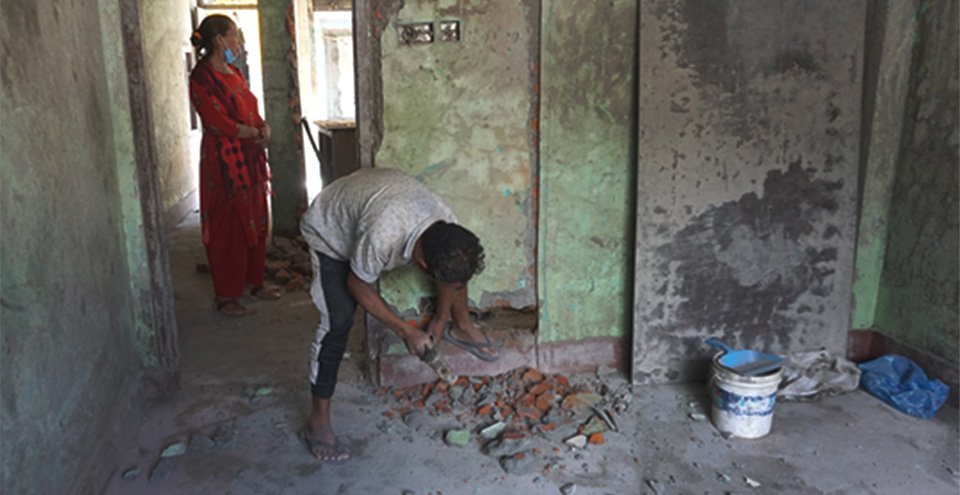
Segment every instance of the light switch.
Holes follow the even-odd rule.
[[[434,30],[432,22],[419,22],[417,23],[407,23],[398,25],[398,32],[399,42],[406,45],[417,44],[428,44],[434,42]]]
[[[460,41],[461,37],[460,26],[460,21],[456,20],[443,20],[439,21],[440,31],[440,41],[447,42],[455,42]]]

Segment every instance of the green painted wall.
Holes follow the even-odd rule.
[[[889,210],[901,140],[910,76],[920,0],[892,1],[876,1],[868,4],[864,78],[864,116],[861,145],[861,165],[859,181],[860,201],[853,295],[854,307],[851,326],[855,329],[868,329],[874,326],[878,297],[889,228]]]
[[[636,46],[636,1],[628,0],[607,1],[600,9],[595,1],[544,2],[541,26],[541,99],[540,188],[538,283],[540,304],[540,341],[572,340],[602,336],[622,336],[627,333],[631,300],[635,172],[636,116],[634,101]]]
[[[121,213],[130,184],[120,178],[121,156],[131,157],[131,139],[113,120],[126,98],[126,85],[114,78],[124,73],[116,2],[93,5],[23,1],[5,2],[0,20],[3,64],[0,69],[4,123],[0,132],[0,207],[2,214],[0,303],[2,336],[0,343],[0,437],[2,492],[13,494],[88,492],[102,491],[104,463],[112,464],[116,459],[100,456],[104,436],[136,418],[116,411],[125,406],[130,388],[138,383],[139,367],[129,328],[133,327],[125,233],[128,219]]]
[[[188,40],[191,32],[189,2],[185,0],[145,0],[140,2],[143,46],[145,57],[146,81],[150,97],[152,125],[156,141],[157,171],[160,188],[161,211],[166,212],[196,189],[199,164],[199,156],[194,156],[190,153],[189,106],[187,79],[186,54],[194,52]]]
[[[381,36],[383,111],[383,141],[375,157],[375,166],[397,168],[417,177],[449,201],[462,223],[480,237],[486,252],[486,270],[470,284],[470,297],[482,307],[499,306],[521,307],[535,304],[534,264],[535,196],[531,113],[537,18],[523,3],[479,1],[410,1],[389,3],[377,12],[388,17]],[[462,41],[404,46],[398,43],[397,24],[412,22],[433,22],[451,18],[462,22]],[[428,288],[412,269],[391,274],[380,283],[386,299],[402,311],[416,307]]]
[[[960,69],[958,61],[958,2],[922,2],[917,10],[916,41],[912,44],[913,60],[903,131],[889,211],[889,233],[878,297],[875,327],[882,332],[910,345],[934,353],[956,364],[960,361],[960,321],[958,315],[960,235],[958,231],[958,167],[958,148],[960,141],[958,125],[958,92],[960,88]]]

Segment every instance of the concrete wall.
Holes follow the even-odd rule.
[[[263,80],[264,118],[272,130],[271,142],[268,147],[268,159],[273,175],[273,232],[286,234],[299,232],[299,217],[307,205],[302,136],[299,120],[301,115],[299,96],[299,75],[297,65],[297,48],[293,36],[297,29],[295,20],[298,5],[307,0],[291,0],[258,3]]]
[[[850,292],[854,246],[865,2],[643,0],[640,4],[639,128],[634,380],[641,383],[702,378],[707,362],[703,337],[717,336],[732,345],[780,352],[822,348],[843,354],[850,315]]]
[[[960,322],[958,318],[960,235],[958,231],[958,167],[958,146],[960,142],[958,127],[958,91],[960,87],[960,68],[958,64],[958,3],[953,1],[918,2],[916,9],[906,14],[917,20],[907,48],[912,51],[911,75],[895,176],[889,209],[889,231],[874,325],[878,330],[905,343],[940,356],[957,366],[960,347]]]
[[[118,2],[77,3],[19,1],[3,3],[2,28],[2,113],[4,121],[0,138],[0,207],[3,211],[0,261],[3,339],[0,343],[0,417],[2,493],[99,493],[116,459],[104,437],[131,424],[137,416],[130,413],[132,388],[138,385],[139,368],[132,338],[131,281],[125,237],[139,235],[125,229],[135,223],[137,190],[132,178],[132,148],[123,57]]]
[[[861,146],[860,201],[856,258],[856,273],[853,290],[854,298],[852,329],[867,329],[874,326],[878,297],[889,228],[889,209],[901,140],[913,55],[917,17],[915,16],[920,0],[896,1],[877,0],[868,2],[865,54],[863,124]]]
[[[190,155],[190,144],[189,103],[187,80],[189,75],[184,54],[194,52],[189,40],[192,30],[190,16],[190,3],[186,0],[141,0],[142,35],[145,58],[146,79],[151,105],[152,124],[156,141],[157,167],[157,176],[160,182],[161,207],[163,212],[176,208],[196,190],[199,165],[199,156]],[[178,211],[184,213],[182,206]]]
[[[449,201],[462,223],[479,235],[485,248],[487,269],[470,284],[470,297],[481,306],[527,307],[536,303],[535,272],[535,220],[536,192],[533,99],[538,18],[526,2],[450,1],[426,1],[380,2],[376,14],[386,22],[380,36],[382,77],[382,143],[375,156],[375,166],[397,168],[417,177]],[[452,18],[462,22],[462,41],[421,45],[400,45],[396,25],[408,22],[435,21]],[[380,284],[386,298],[401,310],[416,308],[428,288],[412,269],[389,274]]]
[[[541,115],[538,235],[538,278],[541,342],[567,341],[595,337],[621,337],[629,333],[633,273],[632,268],[636,133],[636,0],[621,0],[602,4],[590,1],[545,2],[541,22]]]

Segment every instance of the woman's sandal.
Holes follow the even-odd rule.
[[[253,296],[263,300],[276,300],[281,299],[282,293],[279,287],[273,286],[261,286],[252,288],[250,292],[251,296]]]
[[[257,310],[250,309],[241,304],[236,298],[226,298],[224,299],[219,299],[215,301],[216,310],[222,314],[235,317],[241,317],[255,314]]]

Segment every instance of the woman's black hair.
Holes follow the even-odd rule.
[[[467,282],[475,275],[481,272],[484,267],[484,251],[477,236],[463,227],[455,224],[442,221],[438,221],[431,225],[420,237],[421,246],[427,270],[438,282],[452,284],[462,284]]]
[[[190,41],[200,57],[211,52],[214,47],[214,40],[217,36],[221,35],[225,36],[235,25],[234,21],[229,17],[221,14],[213,14],[204,18],[197,30],[192,33]]]

